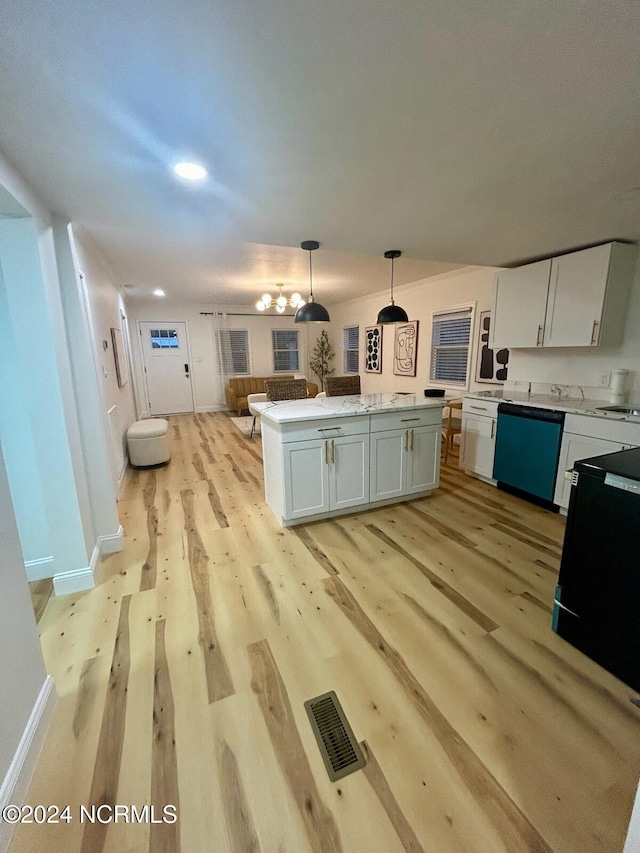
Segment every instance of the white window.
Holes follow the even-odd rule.
[[[248,330],[236,329],[222,329],[217,331],[217,340],[221,372],[225,375],[239,376],[251,374],[250,359],[249,336]]]
[[[442,383],[448,385],[467,386],[468,380],[469,361],[473,310],[473,306],[432,313],[432,329],[430,381]]]
[[[297,372],[299,368],[298,330],[279,329],[277,330],[272,330],[272,341],[274,373],[286,373]]]
[[[358,373],[359,365],[359,326],[350,326],[343,329],[343,368],[345,374],[352,373]]]

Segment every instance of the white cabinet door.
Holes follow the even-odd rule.
[[[625,446],[619,443],[598,438],[586,437],[565,432],[562,439],[554,497],[554,503],[568,509],[571,485],[571,480],[565,477],[565,472],[570,471],[576,461],[594,456],[621,451]]]
[[[329,461],[329,479],[330,509],[334,510],[347,508],[369,503],[369,434],[364,435],[345,436],[330,440]]]
[[[317,439],[290,443],[283,445],[283,462],[284,474],[285,518],[292,519],[329,511],[330,507],[329,484],[329,454],[330,444],[328,440]]]
[[[612,244],[605,244],[554,258],[552,262],[544,336],[544,347],[589,346],[598,345],[612,248]]]
[[[422,492],[434,488],[438,485],[439,477],[441,428],[432,426],[410,428],[408,440],[406,494]]]
[[[388,499],[405,494],[406,486],[406,460],[408,441],[408,430],[389,430],[371,434],[370,469],[370,501],[375,501]]]
[[[493,478],[493,469],[495,449],[496,418],[486,417],[463,413],[461,442],[460,465],[465,471],[472,472],[489,479]]]
[[[550,259],[497,273],[496,288],[491,329],[491,347],[495,349],[514,347],[542,347],[551,263]]]

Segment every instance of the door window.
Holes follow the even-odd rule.
[[[150,331],[151,345],[153,349],[179,349],[179,342],[177,330],[173,329],[152,329]]]

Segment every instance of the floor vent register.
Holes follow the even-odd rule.
[[[336,781],[364,767],[366,761],[334,690],[304,702],[310,722],[330,779]]]

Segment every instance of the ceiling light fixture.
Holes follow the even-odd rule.
[[[166,294],[164,290],[160,288],[157,288],[153,290],[153,295],[159,297],[164,297]]]
[[[287,306],[298,308],[306,303],[298,292],[294,292],[289,299],[283,295],[282,290],[285,284],[279,283],[275,285],[279,290],[279,295],[274,299],[266,292],[256,304],[256,308],[261,312],[271,307],[275,307],[277,312],[283,314]]]
[[[174,172],[180,177],[192,181],[200,181],[207,177],[207,170],[200,164],[185,162],[181,162],[174,165]]]
[[[390,304],[380,310],[377,319],[377,324],[388,324],[408,322],[408,314],[400,307],[395,305],[393,295],[394,269],[394,260],[401,255],[401,250],[389,250],[384,253],[384,257],[391,260],[390,295]]]
[[[312,252],[319,248],[319,242],[314,240],[309,240],[301,242],[301,248],[309,253],[309,276],[310,292],[308,302],[297,309],[294,322],[299,323],[321,323],[330,321],[329,311],[320,304],[314,301],[312,286]]]

